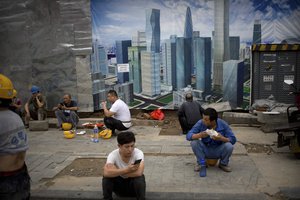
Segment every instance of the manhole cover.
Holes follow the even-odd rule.
[[[104,158],[77,158],[79,159],[75,159],[71,164],[64,168],[61,172],[56,175],[56,177],[62,176],[66,176],[85,177],[94,177],[103,176],[103,168],[106,162],[106,159]]]

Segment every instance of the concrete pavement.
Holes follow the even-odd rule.
[[[176,136],[159,136],[160,126],[135,126],[131,128],[136,135],[137,147],[145,152],[145,173],[148,199],[283,199],[282,194],[292,199],[300,199],[300,194],[296,193],[300,188],[300,161],[294,158],[287,149],[277,149],[274,143],[277,137],[276,133],[263,133],[259,128],[232,126],[238,140],[236,144],[230,164],[234,172],[226,173],[216,167],[209,167],[205,178],[200,178],[198,173],[193,171],[195,159],[189,144],[184,135]],[[101,177],[91,177],[55,176],[77,158],[105,158],[113,149],[117,148],[116,137],[109,140],[102,140],[98,143],[94,143],[89,140],[89,134],[93,131],[86,128],[87,134],[83,135],[78,135],[73,139],[63,139],[63,132],[52,128],[47,131],[41,132],[28,132],[30,149],[27,153],[26,160],[32,180],[32,199],[102,199]],[[261,153],[246,153],[245,144],[263,144],[271,147],[275,150],[271,154]]]

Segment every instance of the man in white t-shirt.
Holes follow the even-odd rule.
[[[144,172],[144,156],[143,152],[135,147],[135,137],[133,133],[129,131],[121,132],[117,137],[118,146],[119,148],[111,152],[108,156],[104,169],[102,183],[103,195],[104,199],[112,199],[112,193],[114,192],[116,195],[126,197],[136,197],[136,199],[145,199],[145,195],[146,187]]]
[[[122,130],[126,130],[131,127],[131,115],[128,107],[126,103],[120,99],[119,99],[117,94],[115,90],[110,90],[107,95],[107,99],[112,105],[110,109],[108,111],[106,104],[106,102],[102,102],[101,105],[104,111],[104,115],[105,115],[104,119],[104,123],[107,128],[111,130],[113,135],[115,133],[115,129],[122,131]]]

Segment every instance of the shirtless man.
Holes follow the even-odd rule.
[[[9,110],[9,106],[11,103],[13,96],[13,85],[11,81],[7,77],[0,73],[0,142],[0,200],[21,200],[30,198],[30,179],[25,162],[25,155],[28,148],[28,142],[26,133],[24,125],[19,115]]]

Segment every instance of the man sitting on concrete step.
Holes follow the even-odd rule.
[[[71,95],[67,93],[63,97],[63,102],[59,103],[56,107],[53,108],[53,112],[54,110],[58,121],[58,127],[60,128],[62,127],[62,123],[70,123],[72,124],[72,128],[76,128],[79,121],[79,116],[78,118],[77,112],[79,108],[76,101],[72,100]]]
[[[129,131],[118,133],[117,139],[118,145],[118,149],[114,150],[108,155],[106,163],[104,167],[102,183],[103,195],[104,199],[112,199],[112,194],[113,192],[119,196],[128,197],[134,197],[137,199],[141,200],[145,199],[146,190],[146,186],[144,172],[144,156],[143,152],[135,147],[135,142],[136,142],[134,134]]]
[[[28,127],[29,125],[29,121],[32,119],[42,121],[40,120],[45,120],[47,116],[46,106],[46,102],[45,98],[42,94],[40,88],[34,85],[33,85],[30,90],[32,95],[31,96],[28,100],[25,105],[25,114],[26,112],[25,119],[25,126]]]

